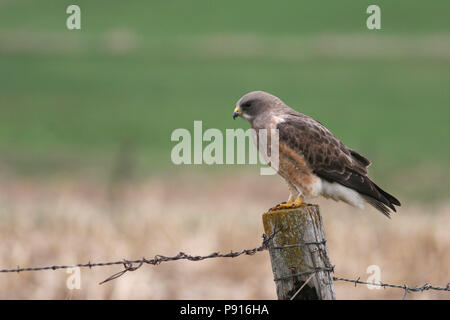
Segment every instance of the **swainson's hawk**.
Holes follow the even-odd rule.
[[[279,167],[278,172],[286,181],[291,192],[287,202],[279,205],[273,209],[291,208],[303,206],[303,196],[310,197],[323,196],[331,199],[343,201],[353,206],[363,209],[365,201],[373,206],[389,218],[390,210],[396,211],[394,205],[400,206],[400,202],[393,196],[389,194],[376,185],[367,175],[367,167],[371,164],[369,160],[354,150],[347,147],[341,142],[326,128],[315,120],[290,108],[277,97],[262,91],[256,91],[245,94],[237,103],[233,118],[240,116],[250,122],[252,128],[256,130],[265,129],[269,130],[275,128],[279,130]]]

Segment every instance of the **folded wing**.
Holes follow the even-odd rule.
[[[355,151],[347,147],[334,136],[331,132],[318,122],[311,118],[301,114],[294,114],[288,116],[285,121],[278,124],[279,135],[280,143],[285,143],[293,150],[303,156],[315,174],[321,178],[329,182],[335,182],[358,192],[366,201],[384,214],[389,217],[390,209],[395,212],[396,210],[394,205],[400,206],[400,202],[393,196],[389,194],[376,185],[367,175],[367,168],[370,164],[370,161]]]

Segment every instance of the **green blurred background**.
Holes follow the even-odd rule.
[[[236,101],[249,90],[265,90],[278,96],[292,107],[319,120],[347,145],[356,149],[372,160],[371,174],[382,184],[392,184],[389,190],[411,198],[445,200],[449,193],[450,129],[450,4],[449,0],[417,1],[266,1],[96,1],[0,0],[0,171],[5,175],[48,178],[88,174],[106,178],[118,170],[129,176],[143,178],[156,174],[181,173],[194,167],[172,165],[169,152],[175,143],[169,140],[175,128],[193,128],[193,120],[203,120],[203,128],[226,128],[249,127],[245,121],[232,121],[231,115]],[[66,30],[66,8],[70,3],[81,6],[81,30]],[[366,8],[375,3],[381,6],[382,30],[368,30]],[[195,168],[209,172],[220,170],[235,170],[233,166],[204,166]]]

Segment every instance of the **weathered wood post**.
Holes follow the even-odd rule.
[[[283,300],[295,299],[304,300],[332,300],[336,299],[333,285],[332,266],[329,259],[324,230],[318,205],[309,205],[301,208],[272,211],[267,212],[263,214],[263,223],[266,236],[274,235],[268,242],[269,251],[278,299]]]

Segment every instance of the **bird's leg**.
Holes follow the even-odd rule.
[[[280,209],[296,208],[292,206],[298,201],[293,199],[299,198],[299,193],[295,187],[294,185],[288,184],[289,190],[290,190],[290,194],[288,200],[285,202],[283,202],[271,208],[269,211],[282,210]]]

